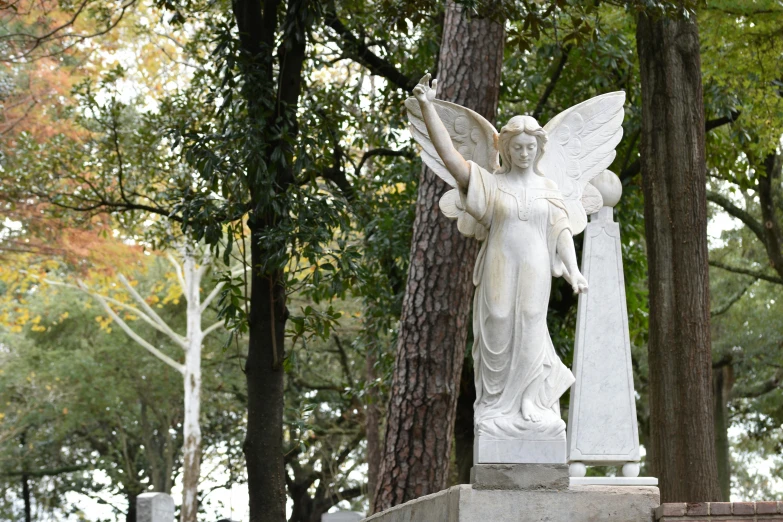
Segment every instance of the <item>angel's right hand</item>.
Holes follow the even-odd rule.
[[[434,100],[437,84],[437,80],[432,80],[432,86],[430,87],[431,74],[427,73],[421,79],[417,85],[413,90],[413,95],[422,105],[430,102]]]

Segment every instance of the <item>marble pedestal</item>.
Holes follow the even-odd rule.
[[[443,491],[414,500],[369,517],[364,522],[602,522],[651,522],[653,510],[660,504],[658,487],[608,486],[572,486],[562,490],[487,490],[477,489],[470,485],[458,485]]]
[[[474,464],[494,464],[498,463],[515,464],[527,463],[546,464],[566,464],[566,438],[555,440],[498,440],[476,435],[474,439]]]

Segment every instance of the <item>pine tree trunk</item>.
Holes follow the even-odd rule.
[[[395,367],[388,410],[385,443],[373,507],[376,512],[445,488],[448,476],[456,406],[473,290],[472,273],[478,243],[459,234],[455,224],[443,216],[438,209],[438,200],[448,187],[426,167],[422,173],[417,202],[409,272],[400,325]],[[438,68],[438,97],[466,106],[494,121],[498,102],[504,41],[503,24],[485,18],[463,17],[462,8],[451,2],[447,2]]]
[[[251,245],[251,264],[252,268],[249,322],[249,346],[245,370],[247,382],[247,431],[243,448],[247,463],[250,518],[250,522],[283,522],[285,518],[285,477],[282,421],[284,401],[284,373],[283,366],[284,344],[284,331],[287,314],[285,290],[282,275],[262,273],[259,267],[263,265],[265,259],[258,234],[254,232]]]
[[[642,89],[641,169],[648,257],[649,295],[650,440],[648,449],[653,473],[660,478],[661,502],[714,501],[720,498],[715,450],[712,391],[706,200],[705,134],[698,32],[696,25],[689,19],[651,18],[643,13],[638,17],[637,40]]]

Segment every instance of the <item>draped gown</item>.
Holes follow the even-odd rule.
[[[490,439],[552,440],[565,437],[565,424],[560,417],[558,398],[575,382],[572,373],[556,355],[547,327],[546,319],[552,275],[562,273],[562,264],[555,251],[559,235],[570,228],[561,193],[551,183],[551,188],[512,189],[504,174],[492,174],[470,161],[470,179],[464,204],[466,212],[488,230],[488,235],[482,243],[475,267],[473,279],[475,286],[473,322],[474,338],[473,355],[477,396],[474,408],[476,433]],[[540,421],[524,420],[522,414],[522,398],[525,391],[532,400]]]

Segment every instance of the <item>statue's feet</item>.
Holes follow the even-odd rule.
[[[533,402],[527,399],[523,399],[521,404],[521,408],[522,418],[527,421],[539,423],[542,419],[542,415],[538,411]]]

